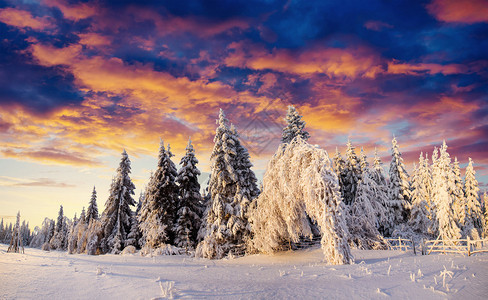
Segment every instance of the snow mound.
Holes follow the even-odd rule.
[[[121,253],[123,255],[134,254],[136,252],[136,248],[134,246],[130,245],[130,246],[125,247]]]

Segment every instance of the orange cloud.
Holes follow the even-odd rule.
[[[44,0],[43,2],[46,6],[58,8],[63,14],[65,18],[70,20],[75,21],[88,18],[97,14],[97,9],[95,6],[88,3],[71,4],[66,2],[63,0]]]
[[[318,73],[326,74],[335,77],[346,77],[350,78],[361,77],[373,78],[383,70],[379,57],[366,49],[362,48],[348,48],[344,49],[332,48],[319,48],[298,53],[287,50],[274,50],[270,52],[255,46],[249,46],[244,43],[233,43],[228,47],[232,51],[225,59],[225,64],[234,67],[248,68],[256,70],[264,70],[268,69],[286,73],[292,73],[304,75]]]
[[[42,148],[38,150],[22,149],[18,149],[14,150],[10,149],[1,150],[2,156],[10,158],[16,158],[29,159],[46,163],[54,163],[71,165],[84,166],[97,166],[101,164],[99,161],[92,159],[85,155],[81,153],[73,152],[51,148]]]
[[[445,22],[453,22],[470,24],[480,22],[488,22],[488,0],[435,0],[428,4],[427,7],[428,12],[434,16],[437,20]]]
[[[0,21],[8,25],[20,28],[30,28],[34,30],[41,31],[47,29],[53,28],[55,26],[45,17],[36,17],[32,16],[30,12],[9,7],[8,8],[0,9]]]
[[[94,33],[81,33],[83,34],[78,34],[78,35],[80,39],[79,44],[84,45],[90,48],[100,48],[104,46],[107,46],[111,44],[111,40],[106,36],[100,34]]]
[[[429,63],[410,64],[408,63],[400,63],[394,60],[388,63],[388,68],[387,72],[391,74],[397,74],[418,75],[423,73],[432,74],[436,74],[440,73],[444,75],[458,74],[462,74],[473,73],[468,66],[460,64],[452,64],[444,65]]]

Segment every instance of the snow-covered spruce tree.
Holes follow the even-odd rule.
[[[45,218],[39,230],[34,230],[35,233],[29,245],[29,247],[34,248],[41,248],[44,243],[50,239],[48,239],[50,226],[51,225],[51,221],[49,218]]]
[[[466,199],[464,194],[464,190],[459,163],[456,156],[452,165],[452,171],[451,176],[453,177],[449,180],[454,180],[454,189],[450,189],[450,194],[453,199],[453,204],[454,216],[459,228],[463,231],[465,225],[466,217]]]
[[[369,167],[369,163],[367,161],[367,157],[365,152],[363,148],[364,147],[361,147],[359,159],[359,162],[361,174],[366,171]]]
[[[378,212],[378,208],[382,209],[383,207],[375,205],[378,203],[376,199],[386,196],[383,189],[379,187],[373,179],[373,174],[366,167],[362,174],[361,179],[358,183],[358,187],[354,203],[348,208],[349,212],[347,218],[347,223],[350,235],[350,243],[360,249],[387,249],[387,245],[383,238],[377,229],[379,226],[379,221],[377,215],[379,213],[385,214],[385,211]]]
[[[86,220],[88,224],[92,219],[98,219],[99,217],[97,202],[97,193],[94,185],[91,198],[89,204],[88,209],[86,213]]]
[[[392,159],[390,164],[389,175],[390,179],[389,184],[389,188],[390,198],[388,202],[389,209],[392,220],[395,227],[407,221],[409,216],[410,206],[410,187],[408,172],[407,174],[395,136],[392,141]],[[390,236],[396,228],[390,228],[384,233],[388,236]]]
[[[488,195],[486,191],[485,191],[483,195],[484,211],[483,231],[483,238],[487,238],[488,236]]]
[[[464,232],[464,236],[469,236],[474,239],[478,239],[481,235],[483,231],[483,216],[479,194],[479,187],[478,182],[475,177],[476,172],[473,167],[473,162],[471,158],[469,158],[469,162],[465,172],[465,179],[464,184],[466,216]],[[477,237],[473,231],[472,233],[472,228],[475,228],[477,231]]]
[[[374,207],[376,212],[377,222],[377,227],[379,232],[383,235],[391,228],[393,227],[393,221],[390,214],[388,203],[389,199],[388,186],[384,172],[383,164],[379,156],[375,147],[375,152],[372,169],[371,169],[369,174],[374,181],[375,181],[378,188],[378,192],[376,193],[376,197],[373,201]]]
[[[198,177],[201,173],[196,166],[198,162],[196,158],[194,149],[190,139],[186,148],[186,153],[180,161],[180,168],[176,180],[179,187],[178,200],[178,208],[177,218],[175,226],[175,245],[188,250],[195,248],[197,243],[197,237],[201,224],[201,211],[200,204],[202,200],[202,197],[200,193],[200,185],[198,181]]]
[[[457,239],[461,238],[461,231],[457,224],[453,208],[453,204],[454,200],[450,191],[455,188],[455,185],[452,174],[451,159],[447,150],[447,146],[444,140],[442,147],[440,149],[438,158],[433,154],[433,165],[432,169],[433,179],[433,199],[436,209],[436,219],[438,232],[438,236],[443,240]]]
[[[24,246],[22,243],[23,241],[21,237],[20,228],[20,210],[17,215],[16,223],[14,229],[13,227],[12,235],[10,239],[10,244],[7,251],[8,252],[20,253],[20,252],[24,253]]]
[[[102,215],[101,221],[102,225],[103,237],[101,241],[101,248],[104,253],[113,253],[117,254],[125,248],[126,244],[131,227],[131,219],[132,213],[131,206],[136,205],[133,197],[135,187],[129,175],[131,172],[131,162],[125,150],[124,149],[122,156],[116,175],[112,182],[108,198],[105,204],[105,209]]]
[[[153,174],[145,192],[144,199],[138,218],[144,246],[148,251],[165,245],[174,243],[174,226],[176,219],[177,207],[178,187],[175,182],[177,175],[177,170],[175,164],[171,161],[172,154],[168,144],[168,150],[165,149],[163,141],[161,141],[160,145],[157,169]]]
[[[196,256],[219,259],[229,255],[238,255],[243,251],[250,235],[250,227],[247,214],[247,206],[253,199],[254,191],[257,190],[254,173],[250,170],[251,166],[247,151],[240,143],[234,129],[230,128],[228,122],[222,110],[220,110],[214,142],[214,146],[211,156],[211,173],[209,185],[209,191],[211,199],[208,205],[201,235],[204,240],[197,245]]]
[[[359,180],[361,176],[361,166],[360,168],[359,160],[351,143],[348,139],[347,145],[345,163],[343,171],[341,175],[341,182],[342,184],[341,189],[341,193],[343,197],[344,203],[347,205],[352,205],[354,201],[357,189],[357,185]]]
[[[269,162],[263,180],[263,188],[257,200],[257,205],[249,215],[254,235],[252,241],[252,247],[259,252],[271,253],[285,249],[288,242],[297,242],[302,236],[310,236],[312,232],[308,220],[308,216],[318,223],[322,237],[322,247],[325,259],[329,264],[350,264],[353,260],[348,242],[349,236],[345,216],[345,207],[340,195],[336,173],[333,172],[331,163],[326,151],[315,147],[298,137],[286,147],[283,143]]]
[[[283,128],[282,137],[282,143],[290,143],[296,136],[300,136],[303,140],[307,140],[310,136],[308,132],[304,130],[306,123],[302,120],[302,116],[298,114],[298,113],[294,106],[289,105],[285,119],[287,125]]]
[[[431,196],[431,179],[430,172],[428,163],[425,162],[426,158],[425,159],[422,152],[419,158],[419,166],[414,166],[414,170],[411,177],[411,193],[412,207],[410,217],[408,221],[408,225],[413,232],[418,236],[427,238],[429,230],[431,227],[431,220],[429,217],[429,206],[428,202]]]
[[[64,220],[65,220],[63,211],[63,207],[61,204],[55,228],[54,233],[50,241],[50,248],[53,249],[59,250],[63,250],[65,246],[67,237],[65,233],[65,227]]]

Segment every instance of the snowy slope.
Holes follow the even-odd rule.
[[[389,298],[408,299],[485,299],[488,294],[488,253],[469,257],[458,255],[441,255],[419,256],[399,251],[352,251],[357,261],[354,265],[329,266],[321,261],[323,254],[319,248],[290,252],[285,252],[274,255],[256,255],[230,260],[207,260],[176,256],[142,257],[138,255],[105,255],[101,256],[69,255],[64,252],[46,252],[36,249],[27,248],[25,254],[6,253],[7,246],[0,243],[0,299],[149,299],[163,297],[162,291],[170,282],[174,282],[173,293],[174,298],[199,299],[205,298],[228,299],[383,299]],[[446,271],[445,286],[441,274],[444,269],[451,272],[452,279]]]

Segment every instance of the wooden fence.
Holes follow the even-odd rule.
[[[441,240],[442,239],[432,240],[427,240],[423,241],[422,246],[422,254],[431,254],[432,252],[449,253],[457,253],[470,256],[476,253],[488,252],[488,239],[483,239],[473,240],[468,237],[467,239]]]
[[[416,250],[416,246],[415,242],[411,239],[393,238],[384,238],[384,239],[387,243],[389,251],[390,250],[396,250],[407,251],[411,249],[412,249],[415,255],[416,255],[417,251]]]

